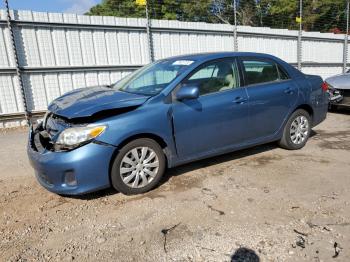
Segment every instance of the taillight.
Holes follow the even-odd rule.
[[[321,86],[322,90],[324,91],[328,91],[329,87],[328,83],[327,82],[323,82]]]

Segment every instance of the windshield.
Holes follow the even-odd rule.
[[[112,86],[112,87],[121,91],[138,94],[151,96],[159,93],[178,76],[185,70],[185,68],[192,64],[195,61],[189,60],[173,60],[164,60],[153,63],[142,68],[134,72],[122,79]]]

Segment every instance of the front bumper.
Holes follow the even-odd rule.
[[[330,103],[331,105],[344,106],[350,107],[350,90],[344,90],[340,89],[330,88],[329,92],[330,96]]]
[[[30,131],[27,153],[31,164],[35,170],[36,176],[40,184],[48,190],[57,194],[70,195],[77,195],[94,191],[110,187],[109,172],[109,166],[116,148],[114,146],[92,142],[71,151],[65,152],[54,152],[50,150],[45,150],[39,153],[33,145],[33,132]],[[67,177],[74,178],[76,183],[67,183]]]

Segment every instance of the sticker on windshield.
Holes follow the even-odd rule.
[[[190,65],[195,61],[187,60],[178,60],[172,63],[174,64],[171,65],[186,65],[186,66]]]

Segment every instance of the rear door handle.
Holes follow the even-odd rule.
[[[293,94],[294,93],[294,89],[290,87],[286,88],[284,91],[284,93],[289,94]]]
[[[237,104],[243,104],[248,101],[247,100],[247,99],[243,97],[236,97],[234,101],[232,102],[235,102]]]

